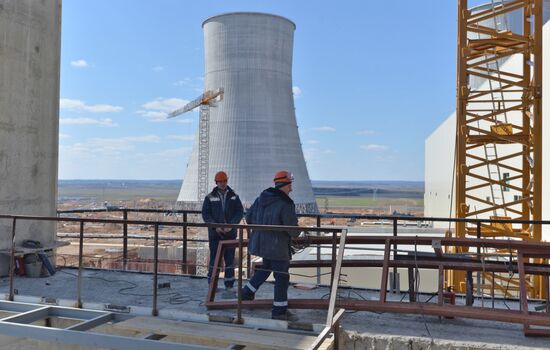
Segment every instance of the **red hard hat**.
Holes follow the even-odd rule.
[[[292,183],[294,179],[292,174],[290,172],[286,171],[278,171],[275,175],[273,181],[275,183]]]
[[[228,180],[228,178],[227,174],[223,171],[218,171],[220,172],[217,172],[214,179],[215,179],[215,182],[223,182]]]

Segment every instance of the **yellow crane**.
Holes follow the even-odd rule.
[[[208,190],[209,162],[209,130],[210,108],[216,106],[219,101],[223,100],[224,88],[219,88],[216,90],[208,90],[181,108],[169,113],[168,118],[172,118],[190,111],[200,106],[199,121],[198,160],[198,169],[197,180],[198,186],[197,197],[197,201],[202,201],[206,195]]]
[[[454,207],[457,218],[472,218],[541,220],[542,150],[542,109],[541,105],[542,73],[542,0],[491,1],[490,7],[468,10],[468,0],[458,0],[457,95],[457,111]],[[456,223],[455,237],[489,237],[541,241],[541,225],[500,223],[475,225],[463,223]],[[505,295],[511,295],[511,291],[519,290],[518,280],[507,274],[495,275],[482,274],[482,279]],[[465,272],[452,270],[446,272],[446,283],[461,292],[466,292]],[[542,297],[546,294],[541,277],[530,276],[527,288],[530,297]],[[513,13],[523,19],[521,25],[508,28],[502,20]],[[519,64],[502,64],[507,59],[521,60]],[[479,86],[471,86],[475,79],[485,81]],[[480,282],[482,292],[486,287]],[[459,247],[454,252],[463,252]],[[490,252],[497,255],[504,252]],[[512,259],[512,251],[507,259]]]

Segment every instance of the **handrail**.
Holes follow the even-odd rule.
[[[192,211],[182,211],[184,218],[184,222],[173,222],[154,220],[136,220],[41,216],[0,214],[0,219],[12,219],[11,231],[10,290],[9,299],[14,300],[14,287],[13,280],[14,276],[16,225],[17,220],[30,220],[60,222],[74,222],[80,224],[78,294],[78,306],[82,305],[81,295],[82,261],[82,252],[85,224],[94,223],[110,223],[126,225],[147,225],[154,226],[154,269],[153,302],[152,315],[158,315],[157,302],[158,254],[160,236],[159,231],[160,226],[189,227],[213,227],[234,228],[239,231],[239,240],[234,243],[239,249],[242,257],[242,248],[246,246],[247,242],[243,240],[244,230],[293,231],[308,231],[324,233],[332,233],[332,235],[318,236],[309,238],[310,242],[317,244],[333,244],[333,266],[335,261],[338,232],[344,239],[346,244],[384,244],[386,253],[384,263],[385,275],[390,266],[397,266],[398,262],[389,262],[390,249],[396,253],[396,244],[432,245],[436,240],[438,247],[446,245],[472,247],[489,247],[507,249],[523,249],[523,257],[535,256],[540,257],[550,256],[550,243],[523,241],[504,239],[459,238],[443,237],[413,237],[407,236],[397,237],[397,220],[406,220],[461,221],[478,223],[477,227],[478,233],[481,228],[481,222],[520,223],[550,224],[550,221],[536,221],[495,219],[465,219],[427,218],[403,216],[385,216],[365,215],[360,217],[377,219],[386,218],[393,222],[394,236],[385,237],[365,236],[345,236],[346,229],[338,227],[273,226],[267,225],[222,224],[214,223],[195,223],[187,222],[184,217]],[[521,269],[523,273],[548,274],[544,271],[533,270],[530,266],[525,267],[518,264],[517,269]],[[241,321],[240,307],[239,305],[237,321]],[[188,242],[185,233],[181,241]],[[318,214],[314,217],[327,217],[327,215]],[[123,238],[129,237],[126,228]],[[488,265],[484,265],[483,269],[490,270]],[[298,238],[297,241],[308,241],[303,238]],[[121,209],[126,214],[130,209]],[[242,264],[238,271],[242,275]],[[364,307],[371,307],[367,301]],[[392,307],[391,303],[387,303],[387,307]],[[394,249],[389,247],[395,243]],[[473,265],[468,269],[476,269]],[[501,317],[499,313],[493,317]],[[316,224],[320,226],[320,219]],[[433,313],[443,312],[437,310]],[[336,217],[331,214],[329,217]]]
[[[298,217],[305,217],[327,219],[363,219],[367,220],[410,221],[447,222],[486,223],[500,223],[550,225],[550,220],[531,220],[509,219],[468,218],[447,218],[423,216],[395,215],[376,215],[368,214],[364,215],[348,214],[322,214],[297,214]],[[60,210],[56,212],[59,214],[84,213],[91,212],[123,212],[146,213],[187,214],[200,214],[202,211],[194,210],[182,210],[160,209],[141,209],[131,208],[107,209],[90,209]]]
[[[327,232],[341,231],[343,229],[337,228],[327,228],[317,227],[295,226],[273,225],[248,225],[244,224],[210,223],[175,222],[152,220],[133,220],[86,218],[62,217],[36,216],[24,215],[16,215],[0,214],[0,219],[36,220],[61,222],[106,223],[120,224],[143,225],[158,225],[182,227],[204,227],[208,228],[213,227],[219,227],[235,229],[245,228],[258,230],[281,231],[304,231]]]

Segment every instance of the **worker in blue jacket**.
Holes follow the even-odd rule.
[[[205,197],[202,208],[202,218],[205,223],[217,223],[238,224],[243,217],[243,207],[239,197],[228,185],[228,177],[225,172],[221,171],[215,174],[216,187]],[[208,272],[208,282],[210,285],[215,257],[217,253],[219,242],[223,240],[231,240],[236,239],[237,233],[236,229],[217,227],[209,227],[208,231],[209,247],[210,254]],[[235,248],[226,248],[224,252],[225,271],[224,278],[224,284],[227,290],[232,290],[235,280],[234,269]]]
[[[266,280],[273,271],[275,281],[274,290],[274,299],[272,309],[272,318],[293,321],[297,320],[296,316],[288,311],[288,299],[287,294],[290,277],[288,272],[291,258],[291,238],[299,235],[299,231],[283,231],[253,230],[249,242],[249,253],[263,258],[263,267],[257,270],[242,290],[242,300],[253,300],[256,291]],[[287,171],[278,171],[274,177],[274,186],[263,191],[247,212],[246,218],[247,224],[298,226],[298,221],[294,201],[288,196],[292,189],[293,176]]]

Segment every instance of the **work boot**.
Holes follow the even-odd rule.
[[[272,315],[272,319],[281,320],[292,322],[294,322],[298,321],[298,317],[293,313],[288,310],[284,313],[279,315]]]
[[[242,290],[241,288],[241,298],[242,300],[246,300],[250,301],[254,300],[255,296],[255,294],[249,292],[247,288],[243,288]]]

